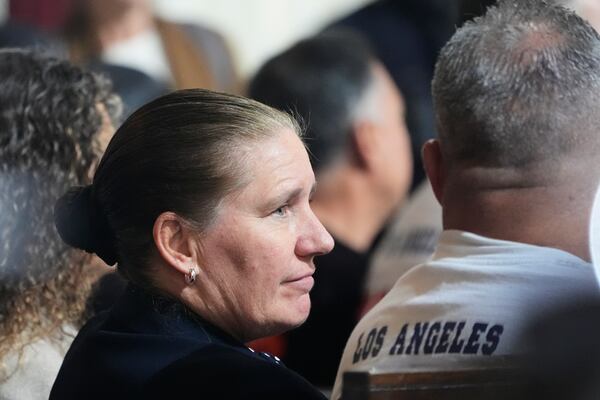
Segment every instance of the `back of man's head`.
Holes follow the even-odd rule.
[[[305,122],[307,144],[312,154],[311,161],[317,173],[339,155],[345,147],[355,119],[360,114],[369,113],[371,107],[363,102],[372,80],[372,69],[373,57],[366,43],[358,36],[348,31],[339,30],[326,32],[298,43],[286,51],[269,60],[260,70],[250,84],[249,93],[250,97],[276,108],[294,113]]]
[[[433,91],[442,154],[449,167],[462,166],[516,170],[523,172],[522,179],[530,179],[532,170],[537,177],[546,175],[546,179],[569,161],[598,152],[600,119],[600,38],[592,27],[575,14],[561,7],[553,6],[542,0],[515,1],[508,0],[488,9],[485,16],[468,23],[455,34],[442,51],[437,64],[433,84]]]

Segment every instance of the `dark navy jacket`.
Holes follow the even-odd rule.
[[[90,320],[77,336],[66,356],[50,396],[50,400],[75,399],[137,399],[168,398],[184,394],[196,399],[325,399],[322,395],[304,379],[281,364],[273,357],[253,351],[229,335],[191,313],[180,304],[148,293],[131,285],[111,311],[102,314]]]

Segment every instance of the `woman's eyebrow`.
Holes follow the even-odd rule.
[[[298,198],[302,192],[302,188],[300,187],[295,187],[295,188],[284,191],[279,197],[278,195],[278,200],[280,200],[280,202],[288,201],[292,199]]]
[[[273,207],[278,206],[291,200],[300,197],[303,191],[303,188],[299,186],[294,186],[283,190],[282,192],[274,197],[268,201],[269,207]],[[309,198],[312,197],[316,190],[316,181],[312,186],[310,191]]]

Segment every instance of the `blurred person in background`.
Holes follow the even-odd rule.
[[[72,11],[64,29],[64,35],[72,60],[79,63],[98,61],[139,70],[155,80],[169,87],[178,89],[199,87],[226,92],[236,92],[238,84],[231,55],[221,35],[200,25],[180,24],[166,21],[154,16],[150,0],[75,0]]]
[[[600,122],[600,38],[593,28],[573,12],[541,1],[516,2],[508,0],[489,8],[485,16],[462,26],[442,50],[436,68],[433,84],[439,139],[427,142],[423,150],[425,167],[435,195],[442,207],[444,228],[432,259],[412,269],[401,277],[390,292],[359,322],[347,343],[336,380],[333,399],[339,398],[344,371],[368,370],[374,372],[420,371],[465,368],[520,353],[518,335],[533,313],[552,306],[566,297],[598,293],[598,288],[590,262],[588,225],[600,170],[600,138],[597,133]]]
[[[54,227],[53,210],[56,199],[70,186],[87,184],[113,131],[120,105],[106,80],[63,61],[29,51],[0,49],[0,211],[0,394],[0,399],[46,399],[68,346],[83,321],[87,298],[92,283],[99,273],[92,264],[91,256],[69,249],[61,240]]]
[[[315,179],[297,122],[286,114],[247,98],[200,89],[187,89],[162,96],[133,113],[115,133],[89,186],[72,188],[57,202],[56,225],[63,239],[75,247],[95,253],[109,265],[114,265],[129,281],[126,291],[109,312],[99,314],[84,326],[69,349],[51,393],[50,399],[171,398],[192,394],[202,399],[323,399],[321,393],[300,376],[284,366],[277,358],[252,350],[245,343],[261,337],[278,334],[304,323],[311,307],[309,292],[313,284],[314,257],[329,252],[334,243],[311,209],[310,202],[315,190]]]
[[[17,47],[26,48],[54,55],[60,58],[68,58],[68,50],[61,37],[60,30],[62,20],[68,12],[72,0],[64,0],[58,3],[40,0],[33,0],[24,2],[13,0],[10,3],[10,15],[8,20],[0,26],[0,47]],[[99,59],[92,59],[85,62],[85,68],[109,77],[112,82],[113,91],[119,95],[123,104],[123,114],[127,115],[148,101],[168,92],[168,86],[154,79],[143,72],[126,66],[109,64]]]
[[[379,245],[373,254],[365,277],[363,299],[360,315],[364,315],[372,307],[391,289],[396,280],[412,267],[428,259],[433,253],[434,247],[442,230],[441,210],[425,177],[421,156],[421,149],[425,141],[436,136],[430,84],[436,59],[441,48],[454,32],[460,9],[459,2],[440,0],[379,0],[367,5],[335,22],[332,26],[352,28],[365,36],[374,52],[387,69],[402,93],[406,109],[406,120],[410,135],[413,161],[413,173],[410,197],[398,212],[393,216]]]
[[[285,335],[284,363],[317,385],[324,388],[331,388],[344,343],[356,322],[367,268],[376,240],[391,215],[402,203],[410,186],[412,167],[409,136],[405,123],[405,109],[402,97],[383,65],[377,60],[360,36],[345,30],[332,30],[302,41],[267,62],[258,72],[249,86],[249,96],[273,107],[298,114],[307,126],[307,144],[320,188],[312,201],[312,207],[337,243],[332,253],[316,258],[315,285],[311,293],[313,307],[306,324]]]
[[[425,177],[420,155],[422,145],[429,139],[436,135],[430,85],[436,59],[441,48],[454,32],[458,13],[458,3],[454,1],[440,0],[377,0],[333,23],[332,27],[342,27],[358,31],[367,39],[376,56],[386,68],[403,95],[406,109],[406,118],[412,145],[413,167],[412,190],[416,189]]]

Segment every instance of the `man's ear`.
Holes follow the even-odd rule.
[[[153,228],[153,238],[157,249],[162,259],[169,265],[185,275],[189,272],[190,267],[194,262],[190,238],[190,230],[184,226],[183,222],[179,216],[172,212],[164,212],[156,218]]]
[[[433,191],[438,202],[443,206],[443,199],[446,177],[446,173],[443,156],[442,154],[439,140],[435,139],[430,139],[422,146],[422,157],[425,171],[427,175]]]
[[[352,131],[351,136],[354,154],[358,167],[370,170],[378,160],[379,153],[377,140],[378,140],[375,124],[368,120],[361,120],[355,122],[352,126]]]

